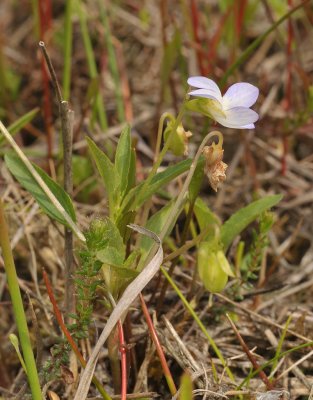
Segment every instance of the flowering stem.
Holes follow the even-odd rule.
[[[12,251],[10,246],[10,242],[8,228],[4,213],[4,206],[0,197],[0,246],[2,251],[10,295],[12,301],[13,309],[22,349],[27,372],[27,376],[32,394],[32,398],[35,400],[42,400],[41,389],[36,364],[32,348],[25,314],[15,266]]]
[[[183,116],[185,112],[185,107],[187,100],[188,102],[189,97],[190,96],[186,95],[184,102],[178,115],[173,126],[172,130],[169,135],[163,146],[162,150],[159,153],[149,174],[142,188],[142,192],[147,187],[156,173],[158,169],[161,164],[164,157],[170,146],[171,141],[173,136],[182,120]],[[158,132],[158,141],[159,139],[161,142],[161,136]],[[161,129],[160,126],[161,125],[161,121],[160,120],[159,130]]]
[[[206,144],[212,137],[217,136],[219,139],[219,145],[222,146],[223,142],[223,138],[222,134],[218,131],[213,131],[206,135],[198,149],[198,150],[190,167],[190,169],[183,186],[170,214],[159,236],[162,241],[167,234],[168,230],[177,218],[177,214],[181,207],[188,190],[191,180],[193,176],[199,159]]]
[[[161,141],[163,133],[163,129],[164,123],[166,119],[167,118],[173,121],[175,120],[173,116],[170,113],[166,112],[167,113],[163,113],[160,119],[158,127],[157,141],[156,146],[154,161],[156,162],[160,153]]]
[[[176,201],[172,211],[167,220],[159,236],[160,239],[163,240],[172,224],[176,221],[178,213],[182,205],[190,184],[191,180],[193,176],[199,159],[206,144],[212,137],[217,136],[219,140],[218,145],[222,146],[223,142],[223,138],[222,134],[218,131],[212,131],[206,135],[198,149],[195,157],[192,163],[188,174],[186,178],[182,189]],[[216,345],[213,339],[209,334],[199,318],[192,308],[191,306],[164,268],[161,267],[161,270],[182,301],[185,306],[189,311],[207,338],[213,349],[216,354],[224,367],[230,379],[234,381],[233,374],[227,366],[226,362],[217,346]],[[151,254],[154,254],[156,250],[155,245],[149,254],[148,259],[150,258]]]

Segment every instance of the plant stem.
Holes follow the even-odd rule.
[[[140,195],[144,192],[151,182],[152,179],[156,173],[163,160],[164,156],[168,150],[173,136],[182,120],[185,110],[185,105],[190,96],[186,95],[185,100],[177,117],[173,126],[172,130],[167,139],[160,153],[158,153],[158,148],[160,144],[158,142],[157,147],[156,152],[157,156],[155,160],[152,168],[146,179],[143,184],[141,189],[135,198],[140,198]],[[161,119],[159,124],[158,133],[158,141],[161,142],[162,125],[165,119],[165,115],[164,113]],[[136,202],[136,199],[133,200]]]
[[[156,162],[158,158],[160,153],[161,143],[163,133],[163,129],[164,123],[167,118],[173,121],[176,119],[170,114],[171,113],[166,112],[164,113],[163,113],[160,119],[158,127],[157,140],[155,152],[154,161]]]
[[[166,380],[170,391],[172,396],[176,395],[177,391],[172,375],[170,371],[163,351],[158,335],[154,326],[150,315],[144,299],[142,294],[140,294],[140,298],[141,304],[145,318],[149,329],[150,335],[154,343],[161,363],[163,371],[164,376]]]
[[[4,206],[0,197],[0,246],[1,246],[8,283],[9,290],[11,298],[20,341],[23,353],[23,355],[27,371],[27,376],[31,391],[33,400],[42,400],[42,396],[38,374],[35,360],[31,345],[30,337],[29,333],[20,290],[12,252],[11,249],[8,228],[5,218],[4,211]]]
[[[159,236],[162,241],[167,234],[169,229],[176,220],[181,207],[184,201],[185,196],[187,195],[189,186],[192,178],[194,174],[198,161],[206,144],[212,137],[216,136],[219,138],[219,142],[222,146],[223,140],[223,135],[218,131],[213,131],[206,135],[198,149],[198,150],[190,167],[190,169],[183,186],[171,212]],[[155,252],[155,248],[153,251]]]
[[[124,336],[124,332],[122,324],[120,320],[118,323],[118,330],[120,346],[121,362],[121,400],[126,400],[127,396],[127,353],[126,344]]]
[[[61,119],[62,145],[63,161],[63,168],[64,188],[68,195],[72,198],[73,192],[72,167],[72,143],[74,120],[74,111],[70,109],[68,101],[64,101],[54,68],[52,62],[43,42],[41,41],[39,45],[42,51],[50,73],[59,105],[59,112]],[[65,308],[67,313],[74,312],[75,308],[74,285],[73,281],[74,269],[73,242],[73,233],[66,225],[64,228],[64,241],[65,263]]]

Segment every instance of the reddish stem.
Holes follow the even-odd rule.
[[[67,328],[65,324],[61,313],[56,302],[49,279],[47,274],[44,269],[42,272],[43,273],[43,277],[49,298],[53,308],[54,314],[61,329],[63,333],[67,339],[71,347],[75,353],[79,360],[82,366],[85,367],[86,363],[70,333]]]
[[[230,15],[230,14],[233,9],[233,5],[230,5],[227,10],[222,16],[220,20],[217,28],[209,44],[209,50],[207,56],[207,57],[209,64],[207,68],[207,72],[208,76],[211,71],[213,65],[216,65],[216,55],[217,47],[224,31],[226,21]]]
[[[72,349],[73,350],[82,366],[85,368],[86,364],[87,364],[85,360],[81,354],[76,344],[66,326],[64,320],[56,302],[48,276],[44,269],[42,271],[45,284],[49,298],[53,307],[54,314],[61,329]],[[111,398],[105,391],[98,379],[93,375],[92,381],[103,396],[104,399],[108,400],[112,400]]]
[[[166,360],[163,350],[156,331],[151,318],[147,307],[143,297],[140,293],[140,298],[141,304],[143,311],[149,330],[152,339],[154,343],[160,360],[165,378],[172,395],[173,396],[176,394],[177,390],[173,379]]]
[[[127,353],[126,346],[123,328],[121,321],[119,321],[118,324],[118,330],[120,346],[121,360],[121,400],[126,400],[127,392],[127,360],[126,351]]]
[[[288,113],[290,111],[292,104],[292,69],[291,56],[292,52],[293,32],[292,22],[291,18],[288,19],[287,34],[288,38],[287,39],[287,47],[286,51],[287,55],[287,77],[285,90],[286,94],[285,95],[285,109]],[[283,153],[281,163],[281,173],[284,177],[287,171],[287,166],[288,144],[288,139],[285,135],[282,139],[283,143]],[[293,4],[293,0],[288,0],[288,5],[291,10]]]
[[[207,74],[207,69],[205,66],[205,61],[203,52],[199,33],[200,27],[199,14],[196,2],[196,0],[190,0],[191,16],[193,31],[194,40],[196,45],[196,51],[198,62],[199,67],[201,74],[201,75],[206,76]]]
[[[234,332],[242,347],[244,352],[245,352],[255,370],[258,370],[260,367],[252,353],[250,351],[248,347],[245,343],[236,326],[229,316],[226,314],[227,317],[232,328],[233,328]],[[260,370],[258,374],[266,386],[268,391],[273,389],[273,385],[269,380],[263,370]]]
[[[237,0],[234,4],[235,24],[235,29],[237,41],[237,43],[239,43],[241,35],[242,28],[244,20],[244,15],[247,4],[247,0]]]

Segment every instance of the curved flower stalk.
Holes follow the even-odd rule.
[[[249,108],[257,101],[259,93],[259,89],[251,84],[243,82],[231,85],[223,97],[220,90],[214,81],[205,77],[197,76],[195,77],[190,77],[187,82],[191,86],[198,88],[188,93],[191,96],[196,96],[202,99],[190,100],[187,107],[191,110],[201,112],[218,122],[225,127],[239,129],[251,129],[256,128],[254,124],[259,118],[258,114]]]

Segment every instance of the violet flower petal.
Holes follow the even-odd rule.
[[[223,97],[223,106],[224,110],[228,110],[235,107],[251,107],[256,101],[259,95],[259,89],[256,87],[248,83],[243,82],[241,83],[236,83],[229,87],[229,88]]]
[[[212,94],[212,92],[207,89],[198,89],[193,91],[192,91],[188,93],[189,95],[212,99],[218,101],[221,105],[222,98],[217,97],[216,95]]]
[[[249,108],[241,107],[236,107],[226,111],[224,109],[224,115],[219,112],[215,112],[213,108],[210,112],[213,118],[222,125],[229,128],[237,128],[250,129],[251,124],[257,121],[259,117],[257,113]],[[248,126],[248,128],[245,127]]]
[[[211,94],[216,99],[220,101],[222,100],[222,97],[221,92],[217,84],[212,80],[205,77],[197,76],[193,77],[191,77],[186,81],[189,85],[200,89],[204,89],[208,90],[208,94]]]

